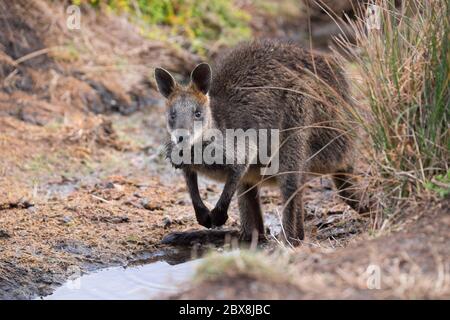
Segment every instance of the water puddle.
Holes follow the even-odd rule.
[[[134,265],[127,267],[113,267],[100,270],[68,281],[62,286],[56,289],[52,295],[41,298],[51,300],[76,300],[83,299],[90,300],[97,299],[108,300],[112,299],[127,300],[162,299],[173,293],[177,292],[193,277],[196,267],[202,260],[198,259],[172,265],[165,261],[158,261],[143,265]]]

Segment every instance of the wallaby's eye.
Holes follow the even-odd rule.
[[[176,113],[174,112],[170,112],[169,117],[171,120],[174,120],[176,116]]]
[[[202,115],[201,111],[196,111],[194,114],[195,118],[197,118],[197,119],[201,117]]]

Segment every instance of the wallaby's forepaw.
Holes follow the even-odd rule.
[[[205,208],[206,209],[202,209],[196,210],[196,214],[197,222],[201,225],[209,229],[210,228],[212,227],[212,221],[211,216],[209,210]]]
[[[211,217],[212,225],[215,226],[221,226],[225,224],[228,218],[228,216],[227,212],[217,207],[213,209],[211,213]]]

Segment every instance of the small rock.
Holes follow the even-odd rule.
[[[161,209],[162,208],[158,205],[154,203],[147,198],[142,198],[141,201],[142,206],[146,209],[152,211]]]
[[[166,216],[167,217],[164,217],[162,221],[163,225],[164,228],[168,228],[172,223],[171,219],[170,218]]]
[[[106,189],[114,189],[115,187],[114,183],[110,182],[108,182],[105,186]]]
[[[123,204],[129,206],[131,206],[137,208],[142,208],[143,205],[141,203],[134,201],[136,199],[132,198],[128,198],[124,200]]]
[[[27,207],[27,211],[30,213],[36,213],[37,209],[35,206],[33,206],[28,208]]]
[[[28,200],[23,200],[21,201],[21,205],[23,208],[27,208],[26,209],[34,206],[35,204],[32,202]]]
[[[149,199],[147,198],[142,198],[141,201],[140,200],[142,206],[146,209],[148,209],[149,203]]]
[[[0,230],[0,239],[6,239],[11,237],[6,231],[2,230]]]
[[[105,217],[100,217],[98,220],[102,222],[112,223],[116,224],[123,223],[127,223],[131,220],[128,217],[124,216],[111,216],[113,217],[103,216]]]
[[[64,216],[62,219],[62,222],[67,224],[71,222],[72,222],[72,218],[68,216]]]
[[[118,184],[113,184],[115,189],[119,191],[119,192],[123,192],[124,191],[124,187],[122,185]]]

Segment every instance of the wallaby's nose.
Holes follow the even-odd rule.
[[[178,143],[181,143],[183,140],[184,139],[183,136],[179,136],[178,139]]]

